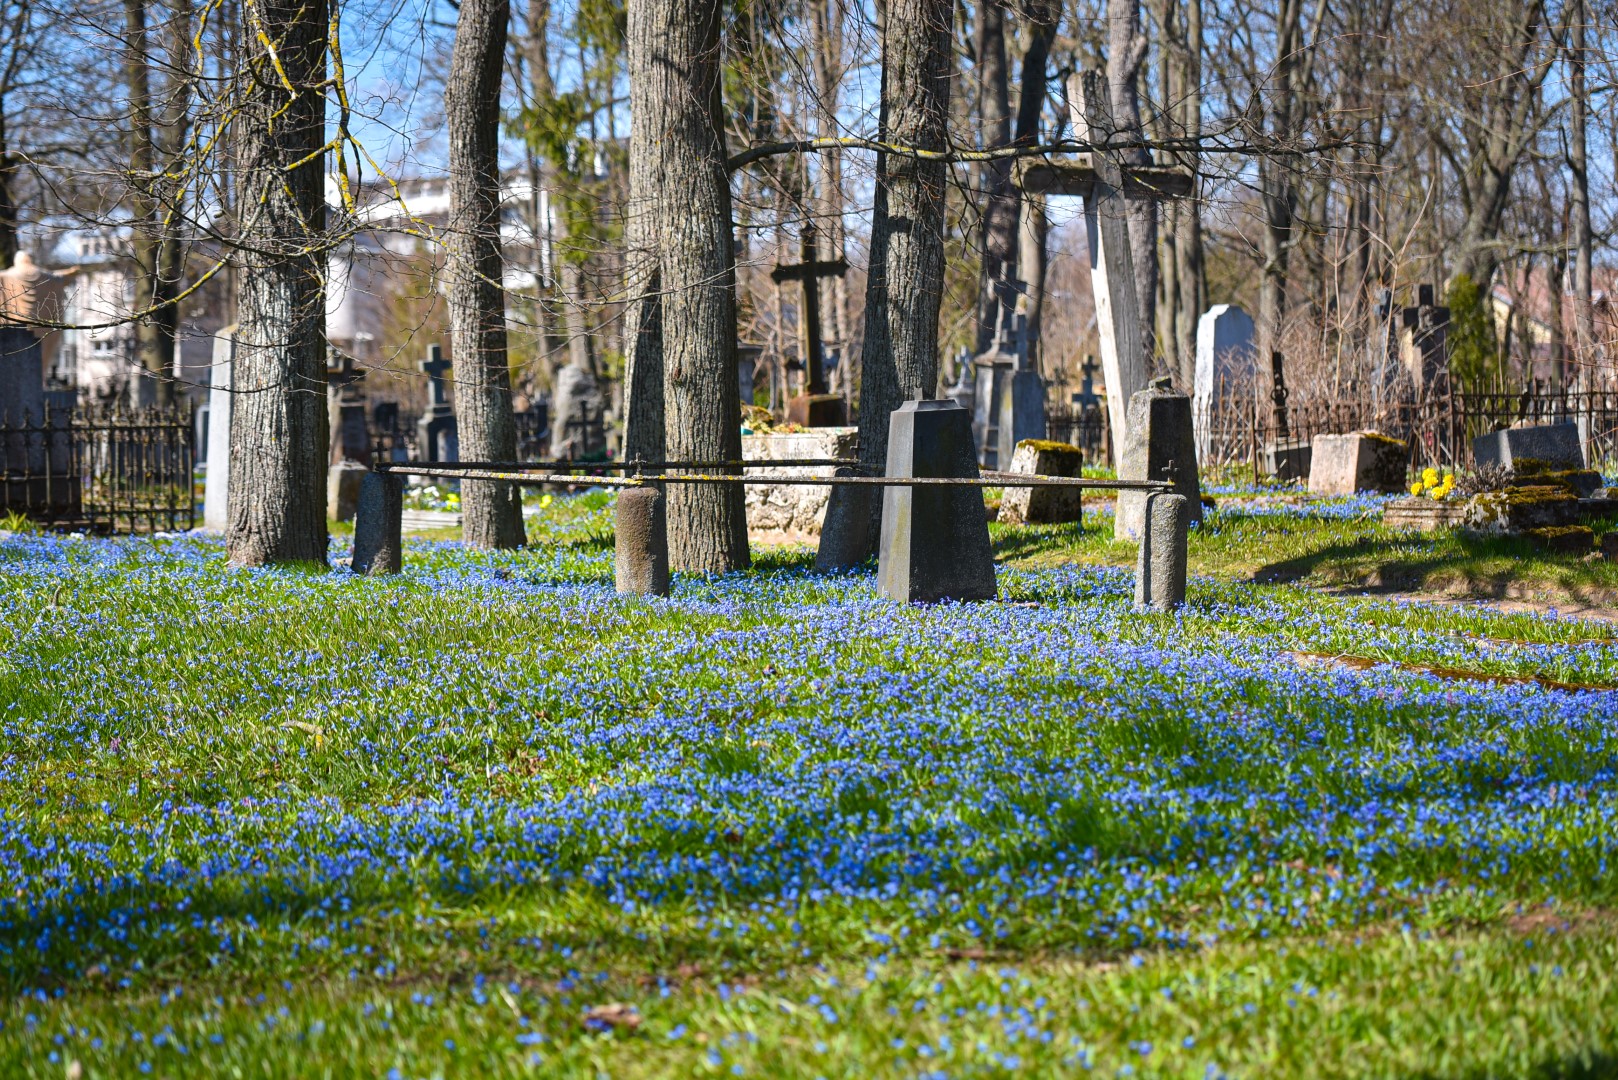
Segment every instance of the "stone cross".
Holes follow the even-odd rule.
[[[430,379],[430,405],[434,407],[449,405],[447,381],[444,376],[452,367],[451,363],[443,358],[441,347],[437,344],[431,344],[428,351],[428,359],[418,362],[418,367]]]
[[[1434,290],[1432,285],[1419,285],[1416,306],[1404,308],[1401,313],[1401,346],[1402,358],[1419,395],[1443,394],[1448,388],[1448,363],[1447,332],[1451,310],[1434,304]]]
[[[842,277],[847,271],[847,262],[842,257],[822,261],[817,256],[817,230],[812,222],[805,221],[800,230],[801,262],[797,264],[777,265],[770,275],[778,285],[790,281],[801,281],[803,289],[803,308],[801,321],[805,337],[804,358],[807,378],[805,392],[810,395],[828,394],[823,353],[818,282],[820,277]]]
[[[1116,157],[1097,151],[1092,154],[1097,176],[1084,203],[1087,229],[1091,239],[1092,274],[1099,340],[1109,399],[1109,413],[1114,446],[1125,447],[1129,397],[1147,386],[1149,367],[1136,287],[1121,166]],[[1105,81],[1099,72],[1090,71],[1077,75],[1079,93],[1070,104],[1076,129],[1088,142],[1104,141],[1111,133],[1113,124]]]

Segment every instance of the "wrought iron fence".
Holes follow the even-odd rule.
[[[191,408],[133,411],[95,409],[73,410],[45,409],[43,417],[34,414],[0,423],[0,444],[4,450],[0,511],[16,512],[43,526],[103,533],[125,533],[186,530],[196,525],[195,426]]]
[[[1315,435],[1374,430],[1405,440],[1411,446],[1411,467],[1473,468],[1472,442],[1478,436],[1518,424],[1575,423],[1579,429],[1591,467],[1612,467],[1618,463],[1618,390],[1577,390],[1534,384],[1515,390],[1453,391],[1421,400],[1378,403],[1351,392],[1338,399],[1291,402],[1279,408],[1271,404],[1225,402],[1197,416],[1199,463],[1205,468],[1249,462],[1262,473],[1270,446],[1288,441],[1309,442]]]
[[[1082,449],[1085,463],[1099,465],[1110,462],[1112,455],[1110,430],[1106,405],[1102,403],[1081,408],[1061,407],[1048,409],[1046,413],[1047,437],[1054,441],[1068,443]]]

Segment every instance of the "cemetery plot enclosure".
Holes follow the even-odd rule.
[[[0,512],[18,513],[43,526],[107,534],[187,530],[196,525],[196,501],[194,485],[195,427],[191,409],[132,411],[93,409],[47,409],[43,420],[33,417],[0,424],[0,443],[4,448],[4,482],[0,489]]]
[[[1307,442],[1317,435],[1373,429],[1405,441],[1413,448],[1413,468],[1473,469],[1472,440],[1480,435],[1518,425],[1577,424],[1589,462],[1596,464],[1618,461],[1618,390],[1573,390],[1534,385],[1514,390],[1500,384],[1477,391],[1455,391],[1418,402],[1380,403],[1354,388],[1336,400],[1290,401],[1280,406],[1255,400],[1243,404],[1226,398],[1213,406],[1198,422],[1207,425],[1200,434],[1200,463],[1205,467],[1249,462],[1261,467],[1267,447],[1284,440]]]

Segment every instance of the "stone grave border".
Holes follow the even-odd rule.
[[[663,471],[673,469],[732,469],[835,466],[848,473],[861,466],[846,458],[730,461],[591,463],[559,462],[523,463],[512,462],[456,463],[453,467],[419,462],[375,463],[363,484],[357,512],[352,570],[363,575],[397,574],[402,568],[402,478],[410,476],[463,480],[493,480],[528,486],[571,485],[586,480],[595,485],[660,493],[666,484],[774,484],[882,488],[951,487],[955,488],[1050,487],[1141,492],[1146,498],[1146,526],[1142,531],[1136,570],[1136,602],[1151,611],[1172,612],[1184,603],[1190,514],[1184,496],[1175,494],[1175,480],[1153,481],[1037,476],[1004,472],[983,472],[977,477],[834,476],[791,477]],[[669,593],[668,550],[662,497],[620,499],[615,522],[615,580],[619,594],[663,596]],[[622,472],[622,476],[588,475],[592,472]]]

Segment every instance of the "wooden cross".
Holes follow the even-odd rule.
[[[1129,397],[1148,384],[1147,328],[1142,325],[1127,224],[1127,202],[1131,199],[1164,199],[1190,194],[1193,178],[1186,170],[1156,166],[1124,166],[1117,151],[1100,149],[1070,164],[1027,164],[1017,174],[1024,192],[1079,195],[1084,198],[1098,333],[1108,401],[1113,447],[1124,447]],[[1073,74],[1068,85],[1070,115],[1078,137],[1103,147],[1115,132],[1105,78],[1095,70]]]
[[[428,359],[418,362],[418,368],[430,378],[430,406],[445,406],[449,405],[448,392],[448,383],[444,376],[452,367],[451,363],[443,358],[441,348],[438,344],[431,344],[428,350]]]
[[[797,264],[779,265],[772,270],[771,279],[779,284],[789,281],[802,281],[804,300],[801,321],[805,335],[804,357],[807,379],[805,394],[822,395],[829,392],[824,369],[818,283],[820,277],[840,277],[847,272],[847,262],[840,256],[831,260],[819,261],[817,250],[817,231],[812,222],[805,221],[801,228],[801,262]]]

